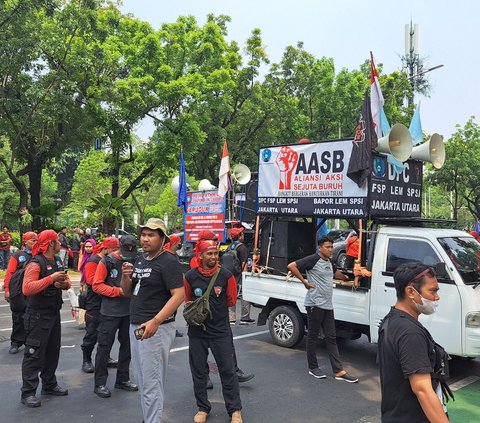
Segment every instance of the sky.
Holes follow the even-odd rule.
[[[369,57],[369,51],[373,52],[376,63],[383,63],[383,73],[389,73],[402,68],[401,58],[405,50],[405,25],[411,21],[419,25],[419,55],[425,58],[424,69],[440,65],[444,66],[427,74],[432,87],[429,98],[416,95],[415,103],[421,102],[421,118],[423,130],[426,134],[438,133],[448,139],[454,131],[457,124],[463,127],[472,115],[480,119],[480,48],[480,2],[473,0],[405,0],[399,1],[377,0],[240,0],[177,0],[173,1],[155,0],[124,0],[120,9],[150,23],[156,30],[164,23],[174,22],[181,15],[194,15],[199,25],[204,25],[208,13],[229,15],[232,19],[228,26],[228,39],[237,41],[243,47],[253,28],[259,28],[271,63],[280,61],[285,48],[303,40],[305,50],[319,58],[323,56],[333,58],[337,72],[342,68],[355,69]],[[152,122],[143,120],[136,131],[144,140],[152,135],[154,130]]]

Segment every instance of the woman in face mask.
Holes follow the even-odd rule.
[[[378,352],[382,398],[381,408],[382,421],[434,422],[449,422],[445,404],[452,395],[444,379],[448,376],[448,356],[442,347],[435,343],[430,333],[418,320],[420,314],[430,315],[436,311],[439,301],[439,286],[433,269],[421,263],[415,262],[401,265],[394,272],[394,281],[397,297],[397,302],[380,324],[379,331]]]

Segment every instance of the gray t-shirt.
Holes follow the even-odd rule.
[[[334,269],[330,260],[323,260],[318,253],[317,253],[296,261],[296,264],[301,273],[306,273],[307,279],[310,283],[314,284],[316,288],[312,288],[307,291],[304,303],[305,307],[314,306],[327,310],[332,310],[333,308],[332,298],[333,294],[333,281]]]

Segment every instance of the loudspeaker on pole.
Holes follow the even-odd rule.
[[[435,169],[440,169],[444,165],[445,159],[445,148],[442,136],[437,133],[435,133],[431,136],[430,140],[420,145],[413,148],[411,155],[412,159],[420,160],[432,163]]]
[[[412,137],[407,127],[402,124],[395,124],[387,135],[379,139],[376,151],[391,154],[398,160],[402,162],[407,161],[412,152],[413,146]]]

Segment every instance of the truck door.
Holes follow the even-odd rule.
[[[373,342],[377,342],[378,334],[378,327],[381,321],[396,301],[396,293],[393,281],[393,272],[401,264],[408,262],[421,262],[432,267],[442,260],[434,247],[428,240],[396,237],[388,237],[385,247],[385,254],[380,253],[376,258],[382,258],[384,263],[378,263],[373,276],[375,281],[372,285],[372,296],[370,330]],[[430,332],[435,340],[453,355],[461,344],[461,302],[457,287],[452,280],[439,280],[440,288],[440,302],[437,312],[429,316],[421,315],[420,320]]]

